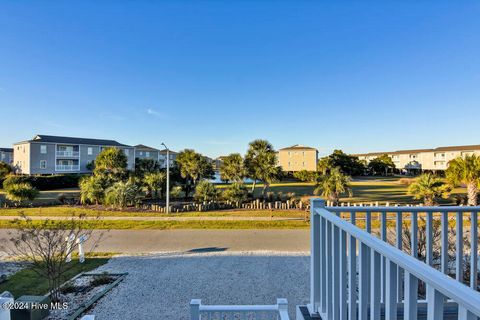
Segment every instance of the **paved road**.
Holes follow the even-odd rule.
[[[170,252],[198,252],[221,251],[271,251],[294,252],[306,252],[310,251],[309,240],[309,230],[227,230],[183,230],[112,230],[103,232],[103,239],[95,250],[99,252],[116,252],[130,254],[139,253]],[[0,229],[0,239],[8,239],[7,229]],[[98,230],[93,234],[93,238],[103,231]]]
[[[204,221],[209,220],[214,221],[218,220],[222,220],[259,221],[276,221],[299,220],[305,220],[301,217],[277,217],[259,216],[261,217],[243,216],[192,216],[188,217],[176,216],[169,217],[147,216],[109,216],[101,217],[100,219],[94,216],[86,216],[82,219],[89,220],[122,220],[145,221],[183,221],[200,220]],[[30,219],[35,220],[69,220],[73,218],[70,216],[29,216]],[[13,220],[19,218],[19,216],[4,216],[0,215],[0,220]],[[79,219],[76,216],[75,219]]]

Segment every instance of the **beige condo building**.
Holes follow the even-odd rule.
[[[448,162],[458,157],[462,157],[473,154],[480,155],[480,145],[469,145],[465,146],[452,146],[440,147],[433,149],[423,149],[403,150],[388,152],[376,152],[361,154],[353,154],[361,160],[365,160],[367,163],[380,156],[386,154],[391,158],[394,163],[396,168],[405,172],[417,170],[424,171],[422,170],[441,171],[446,170],[448,166]]]
[[[310,171],[317,171],[318,153],[317,149],[297,144],[290,147],[283,148],[278,151],[278,164],[282,169],[283,171],[292,172],[305,170]]]

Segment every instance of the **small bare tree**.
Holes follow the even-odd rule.
[[[59,288],[64,280],[64,274],[76,265],[69,261],[72,254],[77,249],[79,242],[86,238],[90,238],[91,246],[89,251],[93,250],[97,246],[104,233],[98,233],[93,239],[91,230],[84,230],[85,214],[76,216],[72,214],[71,218],[60,220],[33,220],[26,216],[22,213],[20,218],[16,219],[12,222],[12,226],[15,230],[9,232],[10,240],[10,244],[2,248],[13,257],[28,264],[37,274],[48,279],[49,288],[52,301],[58,302],[60,298]]]
[[[439,270],[441,267],[441,221],[434,218],[432,222],[432,267],[433,267]],[[426,261],[427,245],[427,237],[426,220],[422,215],[418,219],[418,238],[417,245],[418,259],[422,261]],[[463,246],[464,254],[462,255],[463,261],[463,282],[468,284],[470,276],[470,257],[471,243],[466,231],[463,238]],[[448,262],[455,261],[456,257],[456,228],[454,223],[449,223],[448,230]],[[402,226],[402,250],[408,254],[412,253],[411,243],[412,237],[410,221],[403,221]],[[389,243],[393,244],[396,240],[396,230],[389,227],[387,239]],[[425,288],[423,283],[419,283],[419,293],[424,296],[425,294]],[[454,277],[454,276],[448,266],[447,267],[450,276]]]

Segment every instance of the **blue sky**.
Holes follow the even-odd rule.
[[[349,152],[359,152],[480,143],[480,2],[474,1],[171,1],[2,1],[0,7],[0,146],[7,146],[38,133],[58,135],[114,139],[127,144],[143,144],[159,147],[164,140],[174,150],[190,147],[210,156],[246,151],[248,142],[256,138],[268,139],[278,148],[298,143],[317,147],[323,155],[336,148]]]

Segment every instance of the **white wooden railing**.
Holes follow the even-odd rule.
[[[204,319],[213,320],[217,319],[226,320],[240,319],[251,320],[266,319],[285,320],[289,320],[288,311],[288,303],[286,299],[277,299],[277,304],[273,305],[202,305],[202,304],[200,299],[192,299],[190,304],[191,320],[200,320]]]
[[[56,171],[79,171],[80,169],[80,165],[56,165],[55,168]]]
[[[477,246],[478,238],[477,214],[480,207],[326,207],[322,199],[313,199],[311,206],[311,286],[309,310],[311,314],[319,313],[323,319],[358,319],[397,319],[398,312],[401,308],[405,319],[418,319],[422,309],[429,320],[443,319],[444,311],[448,308],[453,308],[458,319],[476,319],[480,314],[480,294],[477,290],[478,264]],[[469,251],[471,272],[469,282],[470,288],[464,284],[464,219],[468,217],[471,247]],[[425,215],[425,228],[426,262],[418,259],[418,230],[419,215]],[[452,245],[448,242],[449,222],[455,220],[455,252],[453,261],[448,260]],[[402,248],[405,233],[403,219],[408,219],[410,252],[404,252]],[[434,236],[435,226],[440,228],[440,253],[434,256]],[[426,300],[419,295],[419,282],[426,286]],[[363,229],[356,226],[357,217],[361,212],[364,216]],[[389,244],[388,229],[394,229],[394,245]],[[451,262],[455,265],[455,279],[449,276]],[[440,271],[432,267],[435,259],[440,260]],[[372,213],[377,213],[377,221],[372,231]],[[394,223],[387,221],[393,217]],[[378,237],[371,233],[379,233]]]
[[[56,152],[56,156],[59,157],[79,157],[80,154],[79,151],[61,151],[57,150]]]

